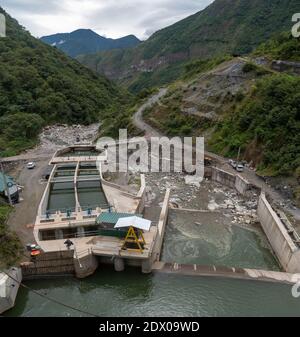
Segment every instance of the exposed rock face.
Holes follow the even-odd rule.
[[[250,89],[255,75],[250,73],[244,73],[243,68],[247,61],[239,58],[232,59],[233,60],[223,63],[212,71],[203,74],[193,79],[193,80],[178,86],[171,95],[162,100],[162,105],[170,109],[175,103],[184,115],[193,115],[201,118],[205,120],[215,121],[228,109],[229,105],[234,104],[236,96],[246,94]]]

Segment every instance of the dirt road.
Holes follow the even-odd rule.
[[[148,101],[140,107],[134,115],[133,118],[133,122],[136,127],[145,132],[145,136],[148,137],[157,137],[161,136],[160,132],[155,129],[146,123],[143,119],[143,114],[146,109],[152,106],[156,103],[164,96],[165,96],[168,90],[165,88],[161,88],[158,93],[148,99]]]
[[[41,181],[42,176],[48,164],[50,158],[47,159],[42,159],[36,162],[37,167],[33,170],[28,170],[24,165],[19,164],[23,166],[18,168],[22,170],[21,171],[19,177],[17,179],[18,184],[24,187],[24,188],[21,194],[21,200],[19,204],[15,205],[15,209],[9,219],[8,223],[9,227],[17,233],[23,245],[34,242],[33,233],[33,229],[29,226],[34,224],[39,204],[43,193],[47,183]]]
[[[300,209],[291,204],[287,202],[283,196],[279,193],[271,186],[266,183],[261,177],[257,176],[255,172],[249,169],[245,169],[245,170],[241,175],[251,183],[254,185],[258,186],[267,194],[272,198],[274,203],[279,206],[292,215],[300,229]],[[143,118],[143,114],[146,109],[152,106],[160,100],[168,92],[168,88],[161,88],[158,93],[148,99],[148,101],[141,106],[133,116],[133,122],[136,127],[144,131],[146,138],[164,136],[163,134],[151,126],[146,123]],[[230,173],[237,174],[237,173],[228,163],[228,159],[213,153],[205,151],[205,155],[213,159],[214,159],[218,162],[217,166]]]
[[[76,144],[76,140],[79,135],[81,144],[89,144],[93,142],[97,135],[100,123],[87,126],[75,125],[71,126],[63,125],[54,125],[45,128],[39,137],[40,141],[37,147],[33,148],[18,156],[2,159],[2,163],[7,163],[10,168],[9,174],[13,176],[18,184],[24,187],[21,196],[20,204],[15,205],[15,209],[9,219],[8,223],[9,227],[17,233],[24,245],[34,242],[33,231],[32,226],[35,222],[37,211],[44,191],[47,183],[42,181],[42,177],[50,160],[55,152],[59,149],[67,146]],[[36,161],[36,168],[33,170],[28,170],[25,163],[29,161]]]

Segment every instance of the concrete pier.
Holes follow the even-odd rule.
[[[115,257],[114,260],[114,267],[115,271],[119,272],[123,272],[125,269],[125,264],[124,259],[117,257]]]
[[[20,268],[12,268],[5,273],[0,273],[0,314],[14,307],[18,291],[20,284],[22,281],[22,273]]]

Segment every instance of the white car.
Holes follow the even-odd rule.
[[[244,165],[240,164],[238,166],[237,164],[236,170],[239,172],[243,172],[244,170]]]
[[[35,162],[31,162],[27,163],[26,167],[28,168],[26,169],[34,169],[36,166]]]

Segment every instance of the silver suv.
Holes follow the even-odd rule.
[[[244,165],[240,164],[239,163],[236,167],[236,170],[239,172],[244,172]]]
[[[26,169],[34,169],[36,166],[35,162],[31,162],[27,163],[26,167],[28,168]]]

